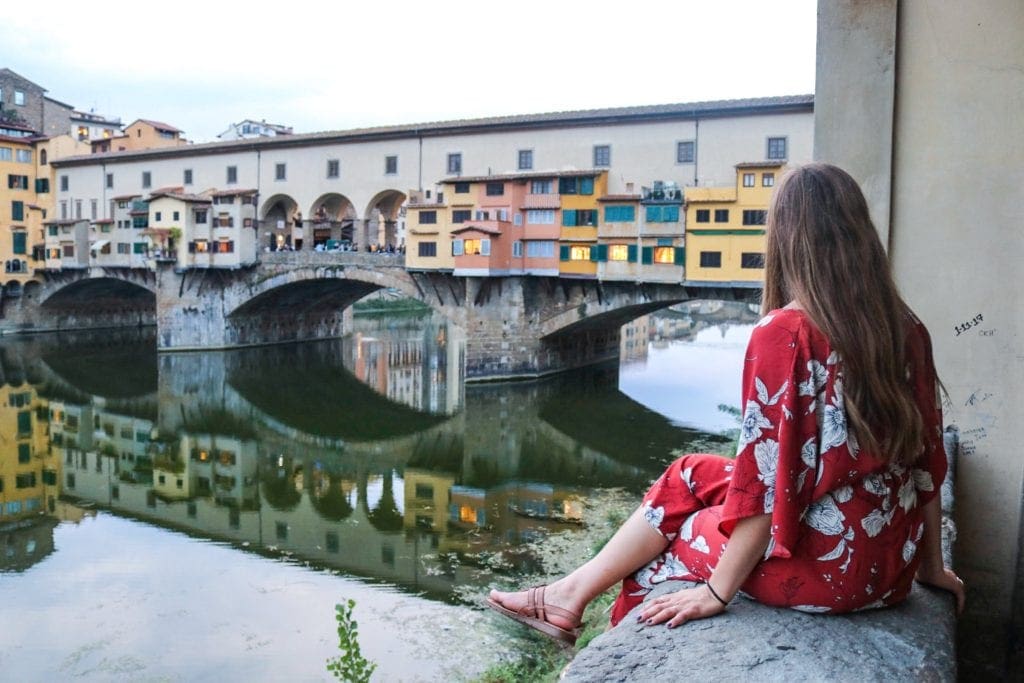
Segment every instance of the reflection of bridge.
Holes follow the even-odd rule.
[[[264,253],[258,266],[233,270],[180,270],[162,263],[156,273],[128,268],[94,268],[46,274],[46,281],[27,283],[19,304],[5,311],[9,326],[23,330],[157,324],[160,350],[223,348],[341,336],[345,328],[344,311],[354,302],[377,289],[390,288],[426,303],[467,332],[466,379],[539,375],[618,356],[618,329],[631,319],[672,304],[695,298],[744,299],[751,295],[751,289],[686,287],[682,284],[605,281],[549,277],[457,277],[444,272],[408,272],[401,257],[387,254],[298,252]]]
[[[147,369],[112,377],[94,373],[83,363],[54,367],[67,345],[48,335],[0,345],[4,373],[30,378],[56,417],[49,428],[62,439],[52,441],[63,493],[160,524],[262,550],[273,547],[347,572],[378,577],[439,594],[467,581],[436,553],[495,549],[578,518],[581,486],[644,486],[672,447],[684,445],[689,435],[616,392],[613,374],[592,373],[568,386],[586,386],[595,403],[609,403],[596,424],[558,414],[567,404],[564,380],[506,386],[471,386],[464,410],[453,417],[427,415],[393,403],[339,369],[345,346],[341,342],[203,354],[139,355],[137,363]],[[106,367],[134,346],[123,332],[85,348],[91,365]],[[629,430],[639,427],[660,454],[627,447]]]

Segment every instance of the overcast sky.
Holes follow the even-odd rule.
[[[48,89],[50,97],[127,122],[140,117],[170,122],[198,142],[211,140],[231,123],[250,117],[290,125],[300,132],[518,113],[810,93],[814,90],[816,5],[814,0],[786,0],[779,2],[720,0],[618,3],[520,0],[508,3],[454,0],[420,3],[375,0],[361,3],[297,0],[270,4],[184,1],[158,4],[109,0],[97,5],[47,1],[45,12],[8,12],[0,26],[1,64]]]

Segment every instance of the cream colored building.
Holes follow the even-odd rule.
[[[110,197],[131,193],[144,194],[160,187],[181,186],[187,194],[209,189],[255,188],[260,249],[275,244],[285,233],[291,242],[314,215],[339,224],[355,223],[352,239],[360,245],[403,242],[405,234],[405,203],[414,191],[424,193],[453,175],[480,176],[498,173],[592,168],[608,172],[610,194],[625,193],[625,183],[656,178],[681,187],[732,184],[736,162],[780,155],[792,164],[810,161],[813,124],[813,96],[799,96],[595,110],[396,126],[91,155],[58,162],[58,201],[71,203],[95,199],[105,208]],[[313,240],[303,235],[303,249],[313,249]]]

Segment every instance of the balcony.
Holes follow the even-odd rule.
[[[522,209],[559,209],[561,205],[560,199],[560,195],[556,194],[528,194],[524,196]]]

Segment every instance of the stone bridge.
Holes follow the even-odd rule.
[[[14,306],[9,305],[2,320],[4,332],[157,324],[160,351],[185,351],[289,342],[341,336],[345,331],[349,306],[373,291],[387,288],[424,302],[467,332],[466,373],[467,380],[529,378],[619,356],[619,327],[649,312],[691,299],[752,300],[758,292],[752,289],[693,287],[678,283],[654,283],[529,276],[463,277],[447,273],[406,271],[402,256],[364,253],[275,252],[262,254],[260,263],[243,269],[178,269],[172,262],[156,262],[154,269],[98,268],[43,273],[41,282],[30,283]]]

